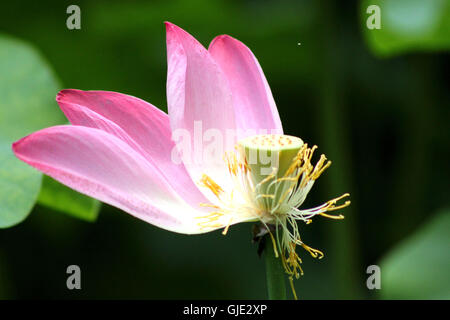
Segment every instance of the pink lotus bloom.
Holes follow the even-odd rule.
[[[18,158],[69,187],[121,209],[140,219],[159,227],[176,232],[190,234],[207,232],[245,221],[254,221],[281,226],[286,232],[277,240],[288,274],[299,276],[299,260],[294,247],[299,244],[316,256],[318,252],[303,244],[296,228],[291,226],[298,220],[309,222],[312,216],[343,207],[335,205],[337,198],[313,209],[298,210],[315,180],[329,164],[323,155],[316,166],[311,166],[311,158],[315,147],[309,148],[298,138],[282,135],[283,129],[273,97],[260,65],[250,50],[241,42],[227,35],[217,36],[207,49],[185,31],[170,23],[166,23],[168,68],[167,87],[168,114],[140,99],[120,93],[101,91],[61,90],[55,99],[71,124],[44,129],[28,136],[13,144],[13,151]],[[233,148],[240,141],[247,141],[247,147],[270,145],[275,146],[296,145],[295,158],[291,156],[283,177],[277,176],[275,167],[264,179],[252,178],[247,162],[233,155]],[[194,161],[185,157],[188,152],[195,153],[198,123],[202,132],[218,133],[228,137],[223,146],[226,161]],[[177,132],[188,133],[189,140],[184,140],[181,148],[175,144],[173,136]],[[263,131],[278,135],[258,136],[249,142],[244,138]],[[181,161],[174,161],[174,154],[180,156]],[[236,134],[228,140],[230,131]]]

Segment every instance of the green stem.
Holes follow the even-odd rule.
[[[273,243],[269,235],[266,235],[264,239],[265,244],[264,250],[264,254],[266,269],[266,277],[268,293],[268,298],[271,300],[286,300],[285,274],[280,257],[276,257],[274,252]]]

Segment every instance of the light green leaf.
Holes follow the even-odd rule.
[[[61,86],[45,61],[33,47],[21,41],[5,35],[0,34],[0,199],[0,228],[10,227],[25,219],[38,199],[42,204],[92,222],[97,216],[99,204],[97,200],[88,198],[46,177],[43,182],[41,195],[38,197],[41,187],[42,174],[16,158],[12,152],[11,143],[35,131],[54,125],[65,123],[65,118],[55,101],[55,97]]]
[[[4,35],[0,35],[0,184],[0,228],[10,227],[22,221],[30,212],[37,198],[41,184],[41,174],[16,158],[12,153],[11,144],[15,141],[32,132],[47,126],[55,125],[63,120],[63,115],[58,109],[55,100],[55,93],[60,88],[57,81],[47,65],[35,50],[26,43]]]
[[[389,253],[382,261],[380,265],[381,271],[382,286],[380,292],[382,298],[389,299],[450,299],[450,252],[449,248],[450,240],[450,208],[435,216],[423,227]]]
[[[365,0],[361,2],[361,12],[363,33],[370,48],[377,54],[381,56],[386,56],[404,53],[414,51],[429,51],[446,50],[450,49],[450,1],[446,0]],[[367,14],[366,10],[371,5],[375,5],[379,6],[381,15],[381,29],[370,29],[366,27],[366,22],[373,12]]]
[[[5,228],[10,227],[22,221],[28,214],[31,210],[36,200],[41,184],[41,174],[29,166],[15,158],[12,153],[10,141],[3,138],[0,142],[0,228]]]
[[[75,217],[91,222],[96,221],[100,207],[100,202],[77,192],[63,185],[47,176],[44,176],[42,188],[38,199],[38,203],[59,211],[63,212]]]

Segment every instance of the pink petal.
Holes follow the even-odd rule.
[[[72,124],[101,129],[116,136],[124,141],[149,161],[179,195],[186,201],[194,205],[207,201],[190,177],[182,163],[175,163],[172,158],[172,152],[174,152],[175,145],[171,139],[171,131],[168,115],[152,105],[140,99],[127,95],[114,92],[100,91],[85,91],[69,89],[60,91],[56,99],[65,115]]]
[[[232,132],[236,131],[235,114],[231,94],[227,80],[220,68],[207,51],[196,39],[180,28],[166,21],[168,68],[167,89],[168,111],[172,130],[175,134],[182,131],[190,135],[190,159],[184,158],[184,164],[195,181],[205,172],[212,174],[225,175],[225,166],[222,159],[224,150],[232,150],[237,138],[225,139],[227,131]],[[207,142],[202,140],[205,132],[222,134],[223,148],[214,161],[205,161],[201,150],[195,146],[207,147]]]
[[[172,231],[186,233],[201,233],[193,217],[205,214],[201,206],[195,208],[187,204],[166,181],[155,167],[125,142],[113,135],[101,130],[79,126],[58,126],[45,129],[32,134],[13,144],[13,150],[18,158],[62,183],[82,193],[117,207],[139,218],[157,226]]]
[[[283,133],[282,126],[276,105],[269,86],[262,70],[257,60],[249,48],[239,41],[227,35],[222,35],[215,38],[211,43],[208,50],[213,58],[220,66],[229,81],[232,93],[238,127],[242,129],[253,129],[257,131],[261,129],[265,129],[274,133]]]

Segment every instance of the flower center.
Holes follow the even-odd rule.
[[[308,224],[314,216],[318,215],[333,219],[343,219],[343,215],[331,215],[324,212],[342,209],[349,205],[350,201],[337,205],[338,201],[350,195],[346,194],[311,209],[299,209],[316,180],[331,164],[322,153],[316,165],[310,163],[317,146],[310,147],[299,138],[285,135],[257,135],[240,140],[236,147],[237,152],[226,153],[225,158],[230,176],[234,182],[232,190],[225,190],[217,183],[207,175],[203,175],[200,183],[211,191],[219,199],[219,204],[206,204],[214,210],[208,216],[200,217],[199,226],[206,228],[214,228],[225,227],[224,234],[226,233],[230,224],[245,221],[259,221],[266,226],[273,242],[276,256],[281,256],[281,260],[293,288],[292,280],[299,277],[303,272],[300,266],[301,260],[296,251],[296,246],[301,246],[316,258],[323,258],[323,253],[306,245],[301,239],[297,222],[302,221]],[[273,236],[267,224],[274,224],[276,232]]]
[[[298,178],[294,168],[291,168],[297,156],[304,145],[303,141],[299,138],[285,135],[259,135],[246,138],[238,142],[238,150],[241,160],[247,164],[248,168],[248,177],[245,190],[247,190],[258,208],[265,214],[268,222],[274,219],[270,215],[286,213],[287,208],[284,204],[288,196],[293,190],[298,181]]]

